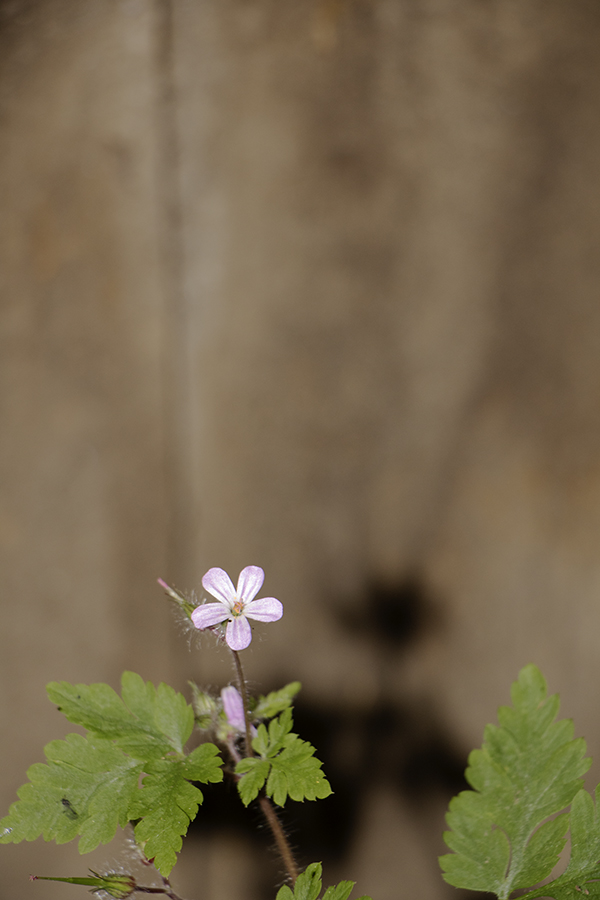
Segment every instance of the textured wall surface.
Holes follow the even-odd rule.
[[[184,686],[187,676],[219,686],[230,678],[229,661],[203,641],[190,656],[153,583],[158,574],[191,591],[209,566],[263,565],[267,591],[286,605],[282,623],[261,630],[246,656],[249,679],[269,688],[296,676],[305,684],[298,716],[339,774],[331,812],[316,820],[304,807],[296,824],[303,862],[325,855],[331,877],[353,877],[378,900],[450,897],[436,869],[445,807],[466,757],[523,664],[539,663],[595,755],[600,755],[597,707],[600,570],[600,168],[600,12],[595,0],[89,0],[0,1],[0,192],[1,378],[0,517],[4,616],[0,639],[0,714],[6,742],[0,797],[5,808],[45,741],[64,732],[42,689],[49,679],[117,681],[123,667]],[[191,898],[252,900],[270,896],[262,848],[244,843],[237,826],[206,833],[200,824],[181,863],[180,891]],[[62,898],[65,892],[23,882],[30,871],[69,874],[86,869],[88,859],[37,845],[2,848],[1,898]],[[299,834],[339,835],[321,851]],[[375,754],[377,775],[360,775],[366,753]]]

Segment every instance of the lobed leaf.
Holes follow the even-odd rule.
[[[522,670],[511,692],[514,707],[501,707],[498,713],[499,726],[486,726],[483,747],[470,753],[466,777],[474,790],[462,792],[451,801],[447,820],[450,830],[443,835],[447,846],[455,852],[439,857],[445,880],[454,886],[496,893],[499,898],[507,898],[513,890],[529,887],[550,874],[564,845],[568,822],[567,814],[545,821],[566,807],[580,790],[583,776],[591,762],[585,758],[585,742],[581,739],[574,740],[572,723],[568,720],[554,722],[559,706],[558,696],[548,697],[544,678],[535,666],[529,665]]]
[[[600,785],[595,792],[596,804],[586,790],[581,790],[573,800],[571,808],[571,851],[569,864],[563,874],[553,881],[524,895],[529,900],[538,897],[547,897],[556,900],[571,900],[579,893],[593,897],[600,897],[600,823],[598,813],[598,802],[600,798]]]
[[[277,893],[276,900],[317,900],[321,891],[322,883],[322,863],[313,863],[308,866],[305,871],[298,876],[293,890],[285,884]],[[350,881],[342,881],[336,886],[331,886],[327,888],[321,900],[347,900],[356,882]],[[372,900],[365,895],[358,900]]]
[[[315,749],[310,743],[302,740],[295,734],[286,735],[284,749],[271,760],[271,770],[267,783],[266,792],[279,807],[284,805],[288,795],[296,801],[323,799],[331,794],[332,790],[322,771],[321,762],[313,756]]]
[[[270,767],[270,761],[257,758],[245,758],[238,763],[236,767],[236,773],[242,776],[238,782],[238,790],[241,799],[245,806],[248,806],[258,795],[264,785],[269,773]]]
[[[301,683],[297,681],[285,685],[285,687],[277,691],[271,692],[266,696],[260,696],[251,712],[253,720],[262,719],[270,719],[290,707],[294,698],[301,689]]]
[[[0,821],[0,842],[5,843],[35,840],[41,834],[46,841],[53,840],[60,844],[80,836],[79,851],[85,853],[113,839],[118,825],[126,826],[131,798],[137,790],[138,778],[142,771],[142,763],[124,755],[111,741],[93,737],[87,739],[78,734],[70,734],[63,740],[50,742],[44,750],[49,764],[35,764],[28,769],[29,782],[18,790],[19,800],[11,805],[8,815]]]
[[[280,716],[269,723],[268,729],[261,724],[252,743],[253,748],[262,758],[243,759],[236,766],[236,774],[245,776],[238,781],[238,791],[246,806],[255,798],[266,783],[266,792],[278,806],[283,806],[288,796],[297,801],[323,799],[331,794],[332,790],[322,770],[322,763],[314,757],[315,749],[312,745],[290,732],[293,724],[291,711],[288,707]]]
[[[152,860],[161,874],[167,877],[175,864],[182,840],[203,799],[200,789],[190,783],[189,779],[214,782],[222,780],[223,775],[216,754],[216,748],[212,745],[202,745],[185,760],[173,758],[150,761],[146,763],[142,789],[135,794],[129,809],[130,819],[140,819],[135,828],[136,839],[143,845],[145,855]]]
[[[201,791],[189,782],[219,782],[223,777],[218,749],[212,744],[203,744],[187,756],[183,756],[183,746],[193,728],[193,712],[181,695],[162,683],[157,689],[133,673],[125,673],[122,680],[122,699],[107,685],[71,685],[65,682],[49,685],[49,695],[72,721],[89,728],[89,737],[73,734],[62,741],[53,741],[45,748],[48,764],[36,764],[27,771],[30,781],[18,791],[19,800],[13,804],[0,826],[0,843],[34,840],[38,835],[61,844],[80,836],[79,849],[82,854],[113,839],[118,825],[124,827],[128,821],[137,820],[136,835],[163,875],[170,873],[185,834],[203,799]],[[141,774],[145,775],[141,788],[139,782]]]
[[[139,675],[126,671],[122,677],[122,698],[107,684],[72,685],[67,682],[52,682],[47,687],[48,696],[72,723],[80,725],[102,738],[115,741],[125,752],[142,760],[161,757],[170,752],[183,753],[183,748],[193,729],[194,715],[192,707],[188,705],[184,697],[165,684],[160,684],[157,689],[149,682],[145,683]]]
[[[327,888],[323,896],[323,900],[347,900],[354,886],[355,882],[351,881],[342,881],[336,886],[331,886]],[[361,900],[365,900],[365,898],[361,898]]]
[[[299,875],[294,886],[294,896],[295,900],[317,900],[321,891],[322,881],[321,877],[322,873],[322,865],[319,863],[314,863],[307,866],[306,870]]]

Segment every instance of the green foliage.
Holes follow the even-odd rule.
[[[278,691],[271,692],[266,696],[259,696],[255,705],[251,710],[251,714],[253,721],[260,719],[271,719],[291,706],[293,699],[301,689],[301,683],[297,681],[288,684]]]
[[[462,792],[451,801],[447,820],[450,830],[443,835],[447,846],[455,852],[439,857],[445,880],[453,886],[494,893],[503,900],[517,889],[530,888],[549,876],[565,843],[569,820],[568,814],[556,815],[573,801],[573,847],[571,864],[564,876],[556,881],[559,893],[553,894],[549,885],[526,896],[566,897],[560,892],[570,868],[567,883],[581,882],[592,869],[590,859],[594,857],[594,871],[598,870],[596,862],[600,854],[600,836],[591,798],[580,799],[582,777],[592,761],[585,757],[585,741],[574,738],[571,720],[555,721],[559,706],[558,696],[548,697],[544,678],[535,666],[529,665],[522,670],[511,692],[514,707],[501,707],[498,712],[499,726],[488,725],[485,730],[483,748],[470,753],[466,777],[474,790]]]
[[[125,673],[122,680],[122,699],[109,686],[101,684],[73,686],[65,682],[49,684],[48,694],[70,721],[88,728],[88,737],[72,733],[64,740],[51,742],[45,749],[48,764],[34,764],[28,771],[29,782],[18,791],[19,799],[0,822],[0,843],[34,840],[38,835],[61,844],[80,836],[79,849],[82,854],[113,839],[118,825],[123,827],[130,821],[136,821],[136,836],[163,875],[167,876],[174,864],[181,841],[203,798],[200,791],[191,781],[206,783],[222,780],[221,762],[215,745],[203,744],[186,757],[183,747],[193,728],[194,714],[183,696],[164,684],[156,688],[133,673]]]
[[[578,792],[571,805],[571,850],[569,863],[564,873],[548,885],[525,894],[528,899],[539,897],[546,897],[564,900],[575,897],[577,892],[594,897],[600,897],[600,832],[600,822],[598,818],[598,803],[600,799],[600,785],[595,792],[596,804],[585,789]]]
[[[293,890],[285,884],[277,893],[276,900],[318,900],[322,886],[322,866],[319,862],[308,865],[305,871],[298,876]],[[350,881],[344,881],[335,886],[328,887],[323,896],[322,900],[347,900],[356,882]],[[358,900],[372,900],[368,896],[363,896]]]
[[[137,791],[129,807],[130,819],[140,819],[135,828],[135,838],[143,846],[145,855],[152,860],[162,874],[169,873],[175,864],[182,842],[182,836],[186,834],[189,824],[195,817],[203,798],[201,791],[190,783],[191,779],[204,782],[222,780],[220,761],[216,756],[217,750],[213,745],[204,744],[185,760],[164,759],[151,761],[146,764],[142,791]]]
[[[122,698],[107,684],[73,685],[66,682],[52,682],[47,687],[48,696],[72,723],[79,725],[100,736],[113,740],[124,752],[141,759],[159,758],[173,751],[180,754],[193,729],[194,715],[192,707],[188,705],[184,697],[165,684],[160,684],[157,689],[149,682],[145,683],[139,675],[126,671],[121,678]]]
[[[242,759],[236,766],[236,774],[245,776],[238,781],[238,789],[243,803],[247,806],[265,785],[266,794],[279,806],[283,806],[288,796],[295,801],[322,799],[333,793],[323,773],[321,762],[314,757],[315,748],[292,732],[292,714],[289,708],[271,722],[268,727],[261,724],[251,745],[259,757]]]
[[[85,853],[113,839],[118,825],[124,826],[127,822],[129,806],[143,768],[141,763],[125,755],[109,741],[97,738],[85,738],[77,734],[71,734],[63,741],[53,741],[44,748],[48,764],[33,764],[27,772],[30,782],[18,790],[20,800],[12,804],[8,815],[0,821],[0,839],[3,843],[35,840],[41,834],[46,841],[54,840],[61,845],[80,835],[79,851]]]

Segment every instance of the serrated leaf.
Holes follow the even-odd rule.
[[[443,835],[447,846],[455,852],[439,857],[445,880],[454,886],[495,893],[503,900],[515,889],[526,887],[548,876],[556,863],[563,846],[567,822],[566,816],[543,823],[566,807],[581,788],[582,776],[589,768],[590,760],[584,758],[585,742],[581,739],[573,740],[573,728],[570,720],[554,721],[559,705],[558,696],[548,697],[544,678],[535,666],[529,665],[522,670],[512,689],[513,707],[501,707],[498,714],[499,726],[486,726],[482,749],[471,752],[466,777],[475,790],[462,792],[451,801],[447,821],[451,830]]]
[[[284,740],[291,730],[293,723],[291,709],[288,708],[279,716],[271,721],[268,728],[269,740],[267,751],[267,756],[272,757],[276,755],[284,746]]]
[[[186,767],[186,761],[175,759],[150,760],[146,764],[142,790],[138,791],[129,808],[130,819],[142,819],[135,827],[135,837],[144,847],[146,857],[154,860],[154,864],[161,874],[167,877],[175,864],[182,842],[182,836],[186,834],[190,823],[195,817],[203,798],[202,791],[188,781],[189,771]]]
[[[285,687],[277,691],[270,692],[267,696],[260,696],[256,704],[252,710],[252,716],[253,720],[262,719],[268,719],[272,718],[291,706],[293,700],[301,688],[301,683],[297,681],[285,685]]]
[[[161,757],[170,752],[183,753],[183,748],[193,729],[194,719],[193,709],[187,703],[184,697],[165,684],[159,685],[158,689],[135,673],[125,672],[122,677],[122,698],[107,684],[72,685],[67,682],[52,682],[47,687],[48,696],[72,723],[80,725],[102,738],[113,740],[129,754],[143,760]]]
[[[283,806],[288,795],[296,801],[323,799],[331,794],[332,790],[322,770],[320,761],[313,756],[315,749],[311,744],[302,740],[296,735],[290,734],[285,737],[285,745],[281,753],[271,759],[271,771],[268,778],[266,790],[277,805]]]
[[[11,805],[8,815],[0,821],[0,842],[5,843],[32,840],[42,835],[46,841],[54,840],[58,843],[65,843],[80,835],[79,850],[83,854],[113,839],[118,825],[124,827],[128,820],[128,811],[131,799],[136,791],[142,764],[126,756],[110,741],[91,737],[87,739],[77,734],[69,734],[65,740],[50,742],[45,749],[48,764],[35,764],[28,769],[29,782],[18,790],[19,800]]]
[[[254,800],[264,785],[270,770],[270,761],[257,758],[245,758],[238,763],[236,767],[236,774],[242,775],[237,784],[239,794],[245,806]]]
[[[283,748],[286,735],[290,732],[293,724],[291,709],[287,709],[278,717],[274,719],[269,723],[268,728],[262,724],[258,727],[256,736],[252,741],[252,746],[256,753],[265,758],[274,756]]]
[[[204,743],[191,752],[182,762],[182,770],[186,779],[203,783],[218,783],[223,780],[222,761],[217,747],[211,743]]]
[[[269,734],[265,725],[261,724],[258,727],[256,736],[252,740],[252,747],[257,754],[266,759],[269,747]]]
[[[571,851],[569,863],[563,874],[553,881],[524,895],[529,900],[536,897],[547,897],[556,900],[572,900],[580,891],[582,895],[593,897],[600,896],[600,823],[598,813],[600,786],[596,788],[596,804],[586,790],[581,790],[574,798],[571,808]]]
[[[294,886],[294,900],[317,900],[321,890],[322,882],[321,878],[322,872],[322,867],[321,863],[311,863],[298,877]]]
[[[342,881],[336,886],[331,886],[327,888],[323,896],[322,900],[347,900],[355,884],[355,881]]]
[[[291,709],[287,708],[279,717],[270,721],[268,729],[263,725],[259,726],[257,734],[252,743],[253,748],[263,759],[254,758],[240,760],[236,767],[236,773],[245,777],[238,782],[238,790],[243,801],[247,805],[256,797],[266,781],[266,792],[278,806],[283,806],[288,796],[297,801],[323,799],[331,794],[332,790],[322,770],[322,763],[313,756],[315,749],[312,745],[290,732],[293,725]]]

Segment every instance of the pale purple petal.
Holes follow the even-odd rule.
[[[203,588],[221,602],[226,604],[229,609],[231,609],[235,600],[235,589],[231,580],[225,571],[220,568],[216,567],[208,570],[202,579]]]
[[[231,726],[239,731],[245,731],[245,722],[243,702],[239,693],[235,687],[231,685],[222,689],[221,694],[224,712],[228,722]]]
[[[244,615],[261,622],[270,622],[275,621],[281,618],[283,614],[283,607],[280,601],[274,598],[262,598],[257,600],[253,600],[244,607]]]
[[[245,649],[251,643],[252,637],[252,633],[251,628],[247,620],[243,615],[232,619],[228,623],[226,633],[226,642],[232,650],[239,651]]]
[[[193,610],[191,614],[191,619],[195,627],[200,630],[220,623],[226,620],[230,614],[229,608],[221,603],[209,603],[200,606]]]
[[[251,602],[261,588],[264,581],[264,572],[262,568],[255,566],[247,566],[241,572],[238,579],[237,590],[238,597],[243,600],[244,604]]]

